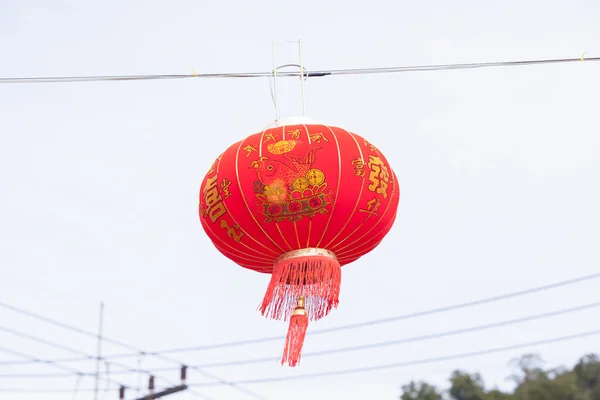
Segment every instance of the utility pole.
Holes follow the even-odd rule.
[[[149,376],[149,383],[148,387],[149,391],[149,394],[135,400],[151,400],[158,399],[165,396],[186,390],[188,387],[186,383],[187,370],[187,366],[183,365],[181,368],[181,384],[176,386],[170,387],[158,392],[155,392],[155,381],[154,376]],[[124,397],[124,388],[123,391],[123,395],[122,400]]]
[[[94,400],[98,400],[98,389],[100,370],[101,349],[102,339],[103,320],[104,312],[104,304],[102,301],[100,304],[100,309],[99,324],[97,342],[96,366],[95,381]]]

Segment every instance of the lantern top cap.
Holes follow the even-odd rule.
[[[301,124],[312,125],[321,125],[321,123],[310,118],[306,117],[290,117],[286,118],[282,118],[273,122],[266,127],[267,129],[272,128],[289,125],[297,125]]]

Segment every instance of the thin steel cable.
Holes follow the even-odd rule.
[[[600,335],[600,329],[563,336],[500,347],[484,349],[476,351],[459,353],[450,355],[393,363],[383,364],[379,364],[365,367],[326,371],[307,374],[293,375],[282,377],[260,378],[221,383],[217,382],[213,383],[192,383],[187,386],[203,387],[236,384],[242,384],[246,385],[253,384],[270,383],[318,378],[323,377],[344,375],[369,372],[388,369],[392,369],[420,365],[429,364],[497,353],[544,345],[553,344],[582,338],[596,335]],[[14,388],[0,388],[0,392],[41,393],[60,393],[71,392],[71,390],[63,389],[44,389]],[[79,390],[87,393],[94,390],[89,388]]]
[[[320,351],[310,352],[303,353],[302,358],[358,351],[423,341],[458,335],[519,324],[582,311],[600,307],[600,302],[596,302],[580,305],[575,307],[565,308],[549,312],[534,314],[522,317],[491,323],[421,335],[401,338],[389,341],[378,342],[337,348]],[[235,366],[279,361],[280,358],[268,357],[266,358],[258,358],[193,366],[188,367],[209,368]],[[5,378],[24,378],[33,377],[37,378],[42,377],[52,378],[66,375],[54,374],[10,374],[8,375],[0,375],[0,379]],[[168,367],[166,368],[158,368],[151,370],[158,372],[171,371],[175,369]],[[122,370],[112,372],[115,374],[127,374],[135,371]]]
[[[466,358],[502,352],[537,346],[557,343],[565,341],[573,340],[600,334],[600,329],[564,336],[513,345],[480,350],[471,352],[467,352],[444,356],[393,363],[375,365],[364,367],[327,371],[305,374],[293,375],[282,377],[263,378],[242,380],[231,382],[232,383],[247,385],[300,380],[368,372],[412,366]],[[196,383],[189,386],[200,387],[216,386],[216,383]]]
[[[96,357],[85,353],[73,348],[36,336],[7,327],[0,325],[0,331],[3,331],[7,333],[33,341],[71,353],[80,355],[87,360],[91,360],[96,359]],[[139,371],[127,365],[112,361],[103,360],[106,362],[132,372],[143,372],[151,375],[151,372],[146,370]],[[176,383],[162,377],[156,376],[158,378],[171,385],[177,385]],[[96,375],[95,371],[92,375]]]
[[[87,359],[95,359],[95,356],[91,356],[72,348],[41,338],[31,335],[6,327],[0,325],[0,331],[2,331],[37,342],[75,354],[83,355]],[[110,364],[124,368],[126,371],[138,373],[142,372],[149,375],[153,375],[157,378],[172,386],[177,386],[178,384],[151,371],[147,370],[134,369],[129,366],[111,361],[104,360],[107,366]],[[214,400],[214,399],[190,389],[188,389],[187,392],[198,397],[204,398],[206,400]],[[96,375],[95,371],[92,375],[92,377]],[[110,379],[103,379],[106,381],[110,381]]]
[[[337,69],[309,71],[303,75],[307,77],[320,77],[338,75],[362,75],[388,73],[419,72],[484,68],[555,64],[579,62],[580,63],[600,61],[600,57],[591,57],[587,58],[540,59],[536,60],[508,61],[426,65],[387,67],[349,69]],[[217,73],[170,74],[129,75],[113,76],[74,76],[50,77],[0,78],[0,84],[53,83],[89,82],[112,81],[168,80],[198,78],[269,78],[273,72],[221,72]],[[290,71],[288,72],[278,72],[276,77],[302,77],[302,71]]]
[[[25,353],[0,346],[0,351],[9,354],[22,358],[30,360],[32,362],[51,366],[55,368],[63,370],[69,372],[73,375],[80,376],[89,376],[87,373],[68,367],[61,365],[56,362],[52,360],[40,360],[35,357]],[[100,379],[119,386],[127,386],[118,381],[111,378],[101,378]]]
[[[302,353],[303,358],[366,350],[370,349],[393,346],[401,344],[410,343],[441,338],[444,337],[453,336],[512,325],[543,319],[590,309],[600,307],[600,302],[596,302],[575,307],[563,309],[545,313],[538,314],[492,323],[446,331],[423,335],[402,338],[394,340],[350,346],[318,351]],[[199,365],[199,367],[206,368],[227,367],[272,362],[277,362],[281,358],[271,357],[258,358]]]
[[[350,324],[310,332],[306,335],[315,335],[324,334],[405,320],[452,311],[491,303],[541,292],[600,278],[600,272],[588,275],[522,290],[456,304],[379,319]],[[177,353],[209,350],[283,340],[286,336],[272,336],[259,338],[214,344],[167,349],[150,352],[146,352],[113,340],[104,338],[107,342],[136,351],[135,353],[127,353],[104,356],[105,359],[113,360],[120,358],[136,357],[140,355],[158,356],[162,354]],[[68,329],[74,330],[86,335],[95,337],[95,334],[75,328],[28,311],[0,302],[0,307]],[[61,362],[71,362],[82,361],[82,358],[75,358],[71,357],[57,360]],[[0,365],[22,364],[22,361],[3,361]]]
[[[34,313],[0,302],[0,307],[43,321],[80,334],[96,338],[97,334]],[[56,343],[5,327],[0,326],[1,330],[34,340],[52,346],[60,346],[63,350],[82,355],[87,359],[93,359],[97,358]],[[136,350],[136,354],[150,355],[159,359],[180,365],[186,364],[178,360],[166,356],[150,354],[136,347],[107,337],[103,337],[104,342],[109,343],[132,350]],[[258,400],[266,400],[266,398],[254,392],[234,384],[235,385],[229,385],[241,392]],[[206,377],[221,382],[225,382],[222,378],[204,371],[198,367],[192,369]],[[206,396],[188,389],[188,393],[204,398],[207,400],[213,400]],[[154,374],[157,377],[170,384],[175,385],[175,384],[164,378]],[[126,369],[137,371],[127,366],[125,366]],[[107,357],[100,357],[101,360],[107,360]],[[119,365],[111,360],[109,360],[114,365]]]
[[[504,300],[541,292],[600,278],[600,273],[595,273],[589,275],[522,290],[489,297],[472,301],[466,302],[410,313],[384,318],[343,325],[335,327],[309,332],[306,335],[319,335],[383,324],[427,316],[492,303]],[[283,340],[286,336],[272,336],[260,338],[227,342],[218,344],[194,346],[167,349],[155,351],[147,354],[154,355],[209,350],[262,343]],[[131,354],[115,354],[117,355],[107,356],[111,359],[134,356]]]

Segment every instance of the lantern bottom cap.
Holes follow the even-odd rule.
[[[319,122],[307,117],[287,117],[285,118],[281,118],[273,122],[266,127],[266,129],[272,128],[289,125],[299,125],[303,124],[310,125],[322,125]]]
[[[325,249],[319,248],[304,248],[302,249],[289,251],[279,256],[275,261],[275,265],[279,264],[280,262],[292,259],[303,257],[319,256],[322,257],[330,258],[337,261],[337,257],[334,252]]]

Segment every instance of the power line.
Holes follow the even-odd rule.
[[[89,361],[97,358],[80,351],[67,346],[35,336],[10,328],[0,325],[0,330],[8,333],[17,336],[33,341],[68,352],[81,355]],[[110,364],[123,368],[128,371],[138,373],[142,372],[143,373],[151,374],[151,372],[147,370],[134,369],[127,365],[116,362],[110,361]],[[175,385],[173,382],[165,378],[156,376],[171,385]],[[95,377],[96,373],[84,373]],[[53,363],[57,363],[59,361],[53,361]]]
[[[263,378],[242,380],[231,382],[219,382],[190,384],[187,386],[203,387],[238,384],[250,385],[251,384],[270,383],[326,377],[369,372],[381,370],[398,368],[435,363],[466,358],[497,353],[537,346],[557,343],[572,340],[579,339],[600,334],[600,329],[564,336],[556,337],[549,339],[517,344],[513,345],[460,353],[449,355],[408,361],[395,363],[379,364],[365,367],[326,371],[307,374],[293,375],[282,377]],[[71,390],[63,389],[40,389],[18,388],[0,388],[2,392],[57,393],[62,393],[71,392]],[[80,389],[79,392],[88,392],[93,391],[93,389]]]
[[[73,393],[73,389],[59,388],[20,388],[16,387],[12,388],[8,387],[6,388],[0,388],[0,392],[26,393],[38,393],[42,394],[55,393]],[[93,388],[80,388],[77,392],[93,392],[96,390]],[[156,390],[160,390],[167,389],[166,387],[157,387]]]
[[[80,351],[67,346],[35,336],[10,328],[0,325],[0,330],[8,333],[17,336],[41,343],[48,346],[52,347],[75,354],[83,355],[87,359],[99,359],[99,357],[90,356]],[[121,367],[130,372],[140,373],[140,372],[149,374],[161,379],[168,384],[175,386],[178,386],[171,381],[147,370],[138,369],[134,369],[126,365],[111,361],[110,364]],[[98,372],[90,373],[85,373],[73,370],[72,373],[76,373],[79,377],[88,376],[95,376],[97,381],[103,381],[115,383],[122,387],[131,388],[131,386],[124,385],[111,379],[103,378],[99,376]],[[39,362],[48,362],[55,366],[65,369],[55,361],[51,360],[46,360],[32,359],[32,361]],[[191,393],[206,400],[214,400],[206,396],[192,391],[188,391]],[[98,389],[96,385],[95,392],[97,394]],[[105,361],[108,367],[109,362]]]
[[[44,360],[38,359],[28,354],[9,349],[3,346],[0,346],[0,351],[9,354],[22,358],[28,359],[32,363],[37,363],[50,365],[57,368],[67,371],[73,375],[88,375],[88,374],[75,369],[58,364],[56,361],[50,360]]]
[[[307,77],[321,77],[337,75],[361,75],[386,73],[419,72],[483,68],[554,64],[568,63],[585,61],[590,62],[600,61],[600,57],[582,58],[545,59],[514,61],[482,62],[473,63],[441,64],[371,68],[349,69],[340,69],[309,71],[304,71],[302,76]],[[16,78],[0,78],[0,83],[62,83],[85,82],[114,81],[166,80],[198,78],[258,78],[271,77],[273,72],[241,72],[237,73],[219,72],[221,73],[165,74],[132,75],[110,76],[105,75],[93,76],[34,77]],[[282,71],[277,73],[277,77],[300,77],[302,72],[286,72]]]
[[[452,305],[380,319],[366,321],[309,332],[306,335],[318,335],[399,321],[472,307],[541,292],[600,278],[600,273],[588,275],[522,290],[489,297],[468,302],[458,303]],[[103,356],[103,359],[113,359],[133,357],[140,354],[158,357],[163,354],[210,350],[231,347],[263,343],[282,340],[286,336],[272,336],[266,337],[207,345],[194,346],[168,349],[150,352],[146,352],[120,342],[105,338],[106,342],[137,351],[133,353],[127,353]],[[95,337],[95,334],[88,332],[7,304],[0,302],[0,307],[38,319],[58,326],[67,329],[73,330],[85,335]],[[71,357],[56,360],[62,362],[72,362],[80,361],[84,359]],[[21,360],[0,362],[0,365],[21,364]]]
[[[458,335],[523,323],[586,310],[594,308],[600,307],[600,302],[596,302],[548,312],[530,315],[518,318],[470,327],[444,331],[428,334],[402,338],[393,340],[331,349],[327,350],[304,353],[302,358],[358,351],[429,340]],[[198,365],[199,368],[209,368],[244,365],[278,361],[278,358],[266,357],[208,364]],[[4,374],[0,375],[0,379],[5,378],[37,378],[41,377],[48,378],[60,377],[65,375],[46,373],[48,374]],[[161,372],[174,370],[168,366],[167,368],[157,368],[151,370],[154,372]],[[123,370],[119,371],[113,371],[113,374],[123,374],[133,372],[128,370]],[[87,375],[94,375],[91,372]]]
[[[35,394],[37,393],[41,394],[56,393],[73,393],[73,389],[53,388],[24,388],[14,387],[12,388],[8,387],[6,388],[0,388],[0,392],[25,393],[31,393]],[[89,392],[94,392],[95,389],[91,388],[83,388],[77,390],[82,393]],[[166,388],[157,387],[156,389],[159,390],[166,389]]]
[[[384,318],[343,325],[335,327],[309,332],[306,335],[317,335],[324,334],[388,323],[452,311],[476,306],[545,291],[600,278],[600,273],[597,273],[572,279],[527,289],[467,302],[459,303],[442,307]],[[228,342],[218,344],[194,346],[161,350],[148,353],[147,354],[154,355],[208,350],[277,341],[285,339],[285,336],[272,336],[259,338]],[[116,354],[118,355],[106,356],[111,359],[131,357],[136,354]]]
[[[68,330],[87,336],[97,338],[97,334],[73,326],[14,306],[0,302],[0,307],[25,315],[62,328]],[[136,351],[135,355],[143,354],[144,355],[150,355],[159,359],[180,365],[184,363],[166,356],[150,354],[139,348],[104,336],[102,341],[134,351]],[[264,397],[254,392],[234,384],[230,386],[245,394],[258,400],[266,400]],[[225,382],[222,378],[209,373],[198,367],[189,367],[200,374],[210,379],[220,382]],[[208,397],[188,390],[189,393],[208,399]],[[19,334],[31,337],[33,336],[19,332]],[[90,356],[84,354],[85,359],[90,359]],[[101,358],[106,360],[106,356]],[[116,366],[115,362],[111,361]]]
[[[80,377],[89,376],[89,374],[80,371],[72,368],[61,365],[54,361],[50,360],[40,360],[28,354],[21,352],[13,350],[7,348],[2,346],[0,349],[2,352],[30,360],[31,362],[49,365],[55,368],[61,369],[68,372],[73,375]],[[101,380],[121,386],[126,386],[121,383],[113,379],[106,378],[100,377],[100,381]]]
[[[565,341],[577,339],[600,334],[600,329],[580,333],[543,340],[513,345],[456,354],[431,358],[394,363],[373,365],[372,366],[349,369],[326,371],[308,374],[292,375],[284,377],[277,377],[241,380],[230,383],[249,385],[253,384],[279,382],[299,380],[359,373],[398,368],[418,365],[434,363],[471,357],[503,352],[542,345],[552,344]],[[189,386],[201,387],[216,386],[216,383],[196,383]]]
[[[484,330],[502,327],[562,315],[594,308],[600,307],[600,302],[596,302],[575,307],[563,309],[555,311],[527,316],[493,323],[458,329],[445,331],[429,334],[403,338],[394,340],[350,346],[318,351],[303,353],[302,358],[358,351],[391,346],[428,340],[451,336],[459,335]],[[258,358],[234,361],[200,365],[200,367],[209,368],[244,365],[271,362],[277,362],[280,358],[267,357],[269,358]]]

